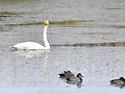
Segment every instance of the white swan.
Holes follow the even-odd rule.
[[[19,43],[13,46],[12,47],[12,48],[26,50],[45,50],[50,49],[50,47],[49,43],[47,39],[47,35],[45,34],[47,34],[47,30],[49,22],[46,20],[44,24],[45,24],[44,31],[43,32],[43,36],[44,46],[41,45],[37,43],[33,42],[29,42]]]

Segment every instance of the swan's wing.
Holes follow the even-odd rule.
[[[47,48],[37,43],[33,42],[25,42],[23,43],[19,43],[13,46],[13,48],[20,49],[28,50],[32,49],[33,50],[38,50],[45,49]]]

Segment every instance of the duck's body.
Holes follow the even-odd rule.
[[[82,79],[83,75],[82,77],[81,73],[78,73],[76,77],[75,76],[73,77],[67,78],[67,83],[74,84],[78,85],[82,83]]]
[[[43,33],[44,46],[38,43],[34,42],[29,42],[19,43],[13,46],[12,47],[12,48],[26,50],[45,50],[50,49],[50,47],[49,43],[47,39],[47,30],[49,22],[46,20],[45,23],[45,25]]]
[[[80,74],[82,73],[78,73],[76,77],[75,76],[71,71],[64,71],[64,73],[59,74],[60,76],[60,78],[64,79],[67,83],[72,84],[74,84],[78,86],[79,87],[83,86],[81,85],[82,81],[82,77],[84,77]]]
[[[122,77],[118,78],[120,79],[114,79],[110,81],[110,84],[113,85],[117,86],[121,88],[125,86],[125,79]]]
[[[68,70],[69,71],[64,71],[64,73],[58,74],[61,76],[59,77],[65,79],[76,76],[72,73],[72,72]]]

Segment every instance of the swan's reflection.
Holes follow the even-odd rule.
[[[36,57],[40,57],[42,55],[40,54],[45,54],[49,53],[49,50],[18,50],[14,51],[15,56],[16,55],[23,56],[29,58]]]
[[[48,79],[48,73],[47,66],[47,62],[49,51],[50,50],[46,50],[44,53],[44,62],[43,60],[44,64],[44,77],[46,83]]]
[[[21,57],[24,61],[25,59],[25,63],[22,63],[22,68],[21,68],[23,73],[25,71],[22,70],[24,70],[28,71],[22,74],[22,76],[32,73],[30,72],[34,72],[35,74],[36,70],[37,70],[38,74],[36,78],[34,78],[31,80],[35,79],[33,80],[36,81],[35,83],[35,84],[39,84],[40,83],[36,83],[37,81],[42,81],[46,83],[48,80],[48,70],[47,66],[49,51],[51,50],[37,50],[33,51],[21,50],[17,50],[16,52],[15,50],[13,54],[16,55],[16,58],[17,56],[20,61]],[[16,78],[18,74],[19,75],[21,74],[16,72],[18,72],[16,66],[14,67],[15,69],[15,74],[14,72],[15,77],[14,77],[15,79],[13,83],[14,85],[17,84],[19,83],[14,82],[19,78]],[[38,60],[38,62],[36,62],[36,64],[31,60]],[[27,68],[34,68],[31,70],[27,70]],[[24,64],[28,64],[30,65],[26,65],[24,68]],[[40,68],[39,70],[36,69]],[[42,71],[42,72],[40,71],[41,69]],[[38,77],[41,76],[41,78]],[[33,83],[32,80],[31,83]],[[32,65],[33,63],[33,67]]]

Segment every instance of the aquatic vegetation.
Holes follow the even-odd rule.
[[[10,12],[5,12],[7,11],[3,12],[0,12],[0,17],[9,17],[18,16],[18,13]]]
[[[118,28],[125,28],[125,25],[115,25],[111,26],[107,26],[109,27]]]
[[[112,10],[122,10],[124,8],[107,8],[105,9]]]
[[[63,21],[56,21],[55,22],[53,21],[48,22],[52,25],[68,25],[75,24],[81,22],[93,22],[93,20],[67,20]],[[44,24],[44,22],[30,22],[32,23],[27,23],[13,24],[7,24],[5,25],[13,26],[17,26],[30,25],[37,25]]]
[[[79,47],[85,46],[92,47],[105,46],[119,47],[125,47],[125,42],[107,42],[103,43],[82,43],[68,44],[55,44],[50,46],[72,46],[76,47],[81,46]]]

